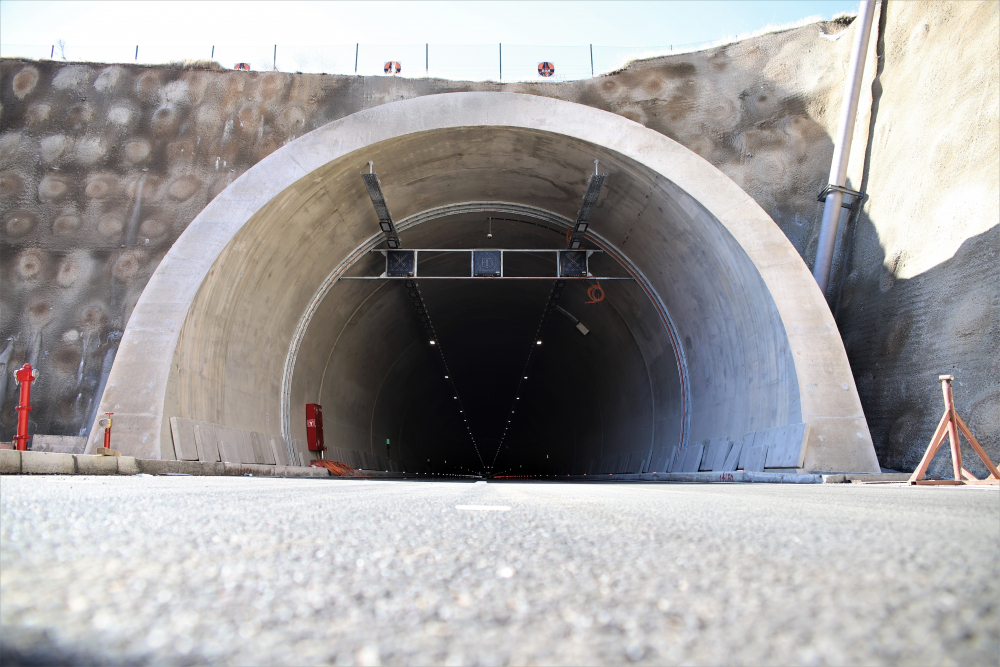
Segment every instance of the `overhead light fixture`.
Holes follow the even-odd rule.
[[[430,345],[436,345],[436,341],[435,340],[431,340],[429,341]]]
[[[449,376],[447,375],[444,376],[445,379],[449,379]]]
[[[523,379],[526,379],[524,380],[528,379],[528,376],[524,376]]]
[[[537,340],[536,343],[536,345],[542,345],[542,341],[541,340]]]

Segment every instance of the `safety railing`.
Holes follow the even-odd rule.
[[[633,60],[695,51],[732,41],[736,37],[708,42],[644,46],[616,46],[596,45],[566,46],[497,44],[478,45],[413,44],[263,45],[208,45],[201,49],[164,45],[40,45],[0,44],[0,57],[89,63],[161,65],[201,61],[215,61],[225,69],[373,76],[377,75],[458,80],[513,82],[528,81],[565,81],[585,79],[621,69]]]

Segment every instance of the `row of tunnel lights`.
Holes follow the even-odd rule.
[[[473,444],[476,444],[475,439],[471,432],[471,428],[469,427],[467,418],[463,416],[463,421],[466,425],[467,431],[472,439]],[[435,339],[430,339],[429,344],[433,346],[437,344]],[[543,344],[543,340],[536,340],[536,346],[539,346]],[[450,376],[445,374],[443,379],[450,380]],[[505,436],[509,426],[504,428],[504,432]],[[522,379],[527,380],[529,376],[525,375]],[[457,400],[459,396],[455,395],[452,399]],[[515,396],[515,400],[520,400],[520,396]],[[459,412],[464,415],[464,411],[460,408]],[[516,412],[511,409],[511,416]],[[508,419],[508,425],[512,422]]]

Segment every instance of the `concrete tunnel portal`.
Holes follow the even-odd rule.
[[[707,162],[668,138],[616,115],[567,102],[509,93],[453,93],[391,103],[335,121],[283,147],[244,174],[205,208],[164,258],[132,313],[100,409],[115,412],[123,452],[147,458],[174,458],[168,419],[178,417],[281,436],[293,456],[306,460],[304,404],[323,404],[328,446],[376,455],[412,471],[554,474],[652,471],[665,451],[719,437],[739,439],[752,432],[804,424],[801,448],[789,468],[878,471],[878,465],[839,334],[808,268],[775,224],[745,192]],[[368,279],[383,272],[385,239],[360,174],[373,161],[405,248],[563,249],[596,159],[608,176],[585,238],[593,274],[628,279],[603,282],[604,300],[587,304],[589,281],[569,281],[530,361],[553,280],[416,280],[435,333],[433,346],[402,283]],[[468,254],[422,254],[421,275],[468,275]],[[550,255],[507,254],[506,275],[551,275],[555,265]]]

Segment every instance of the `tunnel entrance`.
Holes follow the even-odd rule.
[[[560,221],[528,207],[491,211],[487,204],[476,204],[463,213],[451,207],[440,217],[424,220],[396,237],[406,253],[385,249],[364,254],[343,273],[324,299],[361,301],[347,323],[329,333],[335,338],[318,392],[340,447],[372,449],[405,470],[497,475],[528,474],[560,475],[610,468],[637,472],[647,468],[660,440],[683,438],[683,403],[666,399],[680,394],[680,365],[670,342],[669,326],[644,292],[649,283],[638,273],[638,278],[593,236],[576,245],[583,250],[565,251],[575,221]],[[356,384],[378,384],[368,441],[346,441],[343,434],[365,428],[344,428],[356,419],[340,378],[351,375],[352,360],[372,345],[385,350],[391,368],[356,379]],[[674,360],[651,374],[633,330],[664,338]],[[678,429],[672,434],[657,433],[657,427]]]
[[[289,459],[306,461],[304,404],[322,403],[329,444],[348,452],[445,470],[454,466],[575,473],[651,470],[669,448],[687,449],[713,438],[743,439],[747,434],[794,427],[806,435],[768,468],[873,471],[878,466],[843,347],[827,306],[804,263],[776,225],[749,196],[703,159],[657,133],[612,114],[556,100],[503,93],[455,93],[386,104],[331,123],[281,148],[234,182],[194,220],[161,263],[134,309],[101,403],[137,456],[175,457],[168,420],[177,417],[267,434],[286,443]],[[436,334],[432,346],[406,289],[387,281],[351,279],[380,276],[387,237],[360,175],[371,161],[378,166],[399,235],[408,249],[566,248],[595,159],[609,176],[589,227],[579,238],[603,273],[632,280],[603,280],[605,300],[588,304],[587,281],[569,281],[551,318],[537,358],[523,371],[553,283],[533,280],[420,280],[418,289]],[[468,259],[441,253],[427,256],[427,266],[442,274],[469,270]],[[526,254],[504,269],[545,271],[541,257]],[[448,373],[436,362],[432,347],[443,350]]]

